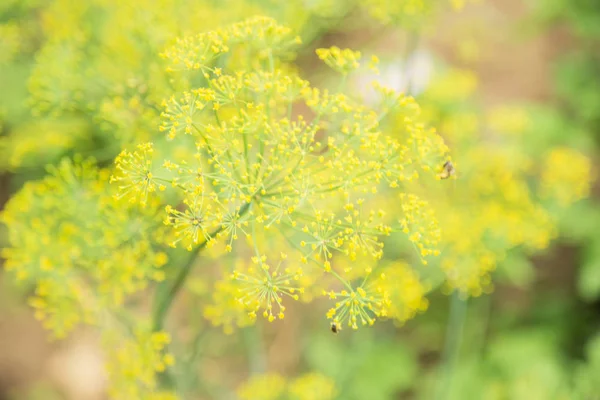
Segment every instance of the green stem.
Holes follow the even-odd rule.
[[[213,109],[213,114],[214,112],[215,119],[219,127],[223,126],[221,124],[220,118],[219,118],[217,110]]]
[[[293,104],[292,100],[290,100],[287,107],[287,118],[291,123],[292,115],[292,110]]]
[[[186,264],[180,269],[175,277],[172,281],[166,280],[157,287],[156,293],[156,297],[152,314],[152,327],[153,331],[159,331],[163,330],[165,318],[175,298],[183,286],[189,275],[199,252],[209,243],[205,241],[194,249],[191,253]],[[176,383],[171,370],[167,369],[158,376],[159,382],[161,387],[171,389],[176,388]],[[240,216],[244,215],[249,209],[251,203],[245,203],[238,212]],[[218,235],[224,228],[220,227],[211,233],[211,237]]]
[[[339,84],[338,90],[338,93],[342,93],[346,90],[345,89],[347,82],[347,74],[343,74],[345,75],[342,75],[342,78]]]
[[[185,282],[193,266],[199,252],[206,246],[207,242],[205,241],[194,249],[191,253],[187,263],[180,269],[170,285],[168,280],[164,281],[157,289],[157,295],[154,307],[152,323],[152,327],[154,331],[162,330],[165,317],[173,301]],[[239,216],[244,215],[249,209],[251,203],[247,203],[242,206],[238,212]],[[224,227],[220,227],[210,234],[211,237],[214,237],[222,231]]]
[[[446,334],[446,338],[441,363],[441,373],[439,377],[435,399],[442,400],[449,398],[454,371],[459,354],[467,311],[467,299],[460,299],[460,293],[456,290],[451,294],[449,320]]]
[[[262,344],[262,331],[259,323],[255,323],[255,324],[242,330],[243,339],[247,350],[248,364],[249,370],[251,375],[256,375],[266,372],[266,361]]]
[[[163,329],[164,321],[165,317],[171,306],[173,301],[185,282],[193,266],[199,252],[206,246],[207,242],[203,242],[191,252],[187,262],[178,272],[169,287],[169,281],[164,281],[157,289],[157,295],[153,312],[152,327],[153,331],[159,331]],[[219,228],[211,233],[211,237],[219,233],[223,228]]]

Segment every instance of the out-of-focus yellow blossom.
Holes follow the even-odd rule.
[[[314,372],[310,372],[293,379],[287,379],[280,375],[275,373],[267,373],[251,377],[238,388],[237,394],[241,400],[331,400],[336,399],[337,391],[334,381],[330,378],[321,374]]]
[[[435,218],[422,201],[407,193],[399,198],[405,212],[402,221],[375,207],[378,198],[388,197],[388,191],[401,190],[406,182],[417,182],[421,175],[436,177],[435,167],[448,158],[448,150],[442,139],[417,118],[418,108],[413,99],[381,87],[383,110],[369,107],[346,94],[313,87],[285,64],[297,42],[291,30],[266,17],[255,17],[220,29],[180,39],[163,53],[172,70],[185,70],[199,79],[196,86],[182,88],[182,94],[169,97],[163,104],[162,129],[175,147],[195,141],[195,152],[159,155],[153,153],[151,144],[145,144],[133,151],[124,151],[116,160],[117,170],[113,180],[119,184],[120,195],[137,202],[168,198],[165,223],[172,228],[173,246],[182,246],[191,251],[200,247],[222,248],[234,257],[249,250],[238,238],[244,236],[254,255],[254,265],[233,271],[233,277],[239,284],[238,300],[247,307],[252,317],[259,310],[271,321],[283,317],[285,308],[282,302],[284,296],[297,300],[304,289],[297,284],[306,269],[312,278],[317,270],[329,277],[321,282],[327,288],[333,278],[352,291],[340,291],[337,318],[355,328],[360,324],[372,324],[375,317],[386,316],[387,298],[378,287],[365,283],[371,271],[348,262],[365,256],[377,260],[384,255],[382,238],[399,231],[409,236],[421,258],[439,254],[436,248],[439,232]],[[320,51],[326,62],[346,74],[357,66],[358,52],[329,50]],[[405,111],[400,139],[385,135],[377,128],[386,114],[397,109]],[[213,322],[231,325],[218,315],[226,315],[226,304],[214,304]],[[281,252],[298,256],[272,266],[265,261],[279,258]],[[293,113],[294,108],[303,104],[311,110],[307,115]],[[287,243],[275,253],[273,243]],[[363,279],[362,284],[353,285],[352,281]],[[169,191],[163,195],[159,193],[161,187]]]
[[[30,101],[34,115],[45,114],[56,117],[85,108],[84,99],[88,97],[85,92],[87,85],[84,77],[76,74],[68,74],[68,71],[77,71],[82,69],[82,63],[85,56],[81,50],[82,44],[74,40],[67,42],[57,42],[46,46],[37,54],[36,67],[32,73],[28,83],[29,90],[32,95]]]
[[[521,107],[509,106],[498,106],[500,107],[495,107],[488,111],[487,116],[487,125],[496,132],[500,134],[521,134],[530,126],[531,122],[527,111]]]
[[[470,70],[452,69],[446,73],[442,74],[434,79],[423,95],[426,102],[431,101],[442,106],[456,106],[458,102],[463,102],[469,99],[473,94],[477,88],[478,81],[476,75]],[[441,107],[437,107],[438,113]]]
[[[376,74],[379,74],[379,70],[378,67],[379,63],[379,59],[376,55],[372,55],[370,60],[368,64],[368,68],[373,72]]]
[[[449,285],[470,293],[476,295],[489,288],[490,281],[488,274],[493,271],[509,249],[522,245],[535,249],[545,248],[555,233],[554,225],[548,213],[541,204],[537,204],[525,179],[528,163],[521,165],[515,162],[513,154],[490,147],[481,146],[464,153],[460,174],[455,187],[449,187],[448,192],[438,199],[437,203],[440,225],[443,226],[441,267],[446,273]]]
[[[367,11],[376,19],[386,24],[397,23],[407,18],[414,18],[424,15],[430,7],[425,0],[412,0],[393,2],[385,0],[368,0],[363,3]]]
[[[204,317],[210,321],[213,325],[222,327],[225,334],[232,334],[235,328],[248,326],[254,323],[255,318],[251,316],[246,305],[238,300],[240,289],[240,283],[229,279],[216,282],[212,294],[211,302],[204,307],[203,311]]]
[[[78,145],[82,146],[84,142],[88,140],[87,135],[89,135],[90,127],[85,121],[79,118],[65,118],[61,119],[45,119],[23,124],[8,132],[7,136],[0,138],[0,157],[7,161],[7,165],[2,165],[0,160],[0,167],[15,169],[38,165],[43,161],[49,161],[55,159]]]
[[[237,391],[239,398],[243,400],[276,400],[281,398],[285,391],[286,387],[286,382],[285,378],[278,374],[270,373],[252,377],[242,385],[241,385]]]
[[[592,168],[590,159],[584,156],[580,153],[569,148],[561,147],[551,149],[546,155],[542,165],[541,188],[541,193],[544,197],[557,200],[558,204],[563,207],[589,195],[590,187],[590,181],[592,177]]]
[[[481,128],[479,116],[474,112],[465,111],[465,112],[456,111],[448,115],[440,126],[440,132],[442,132],[447,140],[452,143],[466,141],[471,139],[477,136]]]
[[[337,390],[334,381],[330,378],[321,374],[312,372],[303,375],[295,379],[289,383],[288,388],[289,396],[291,400],[332,400],[336,398]]]
[[[341,49],[335,46],[328,48],[320,48],[316,50],[316,53],[321,60],[332,69],[344,75],[345,75],[359,68],[361,55],[360,52],[349,49]]]
[[[432,18],[427,19],[432,13],[441,9],[441,8],[450,6],[454,10],[462,10],[469,0],[452,0],[440,1],[416,0],[391,1],[385,0],[364,0],[359,3],[372,17],[387,25],[399,25],[406,29],[420,29],[425,23],[431,23],[436,19]],[[477,2],[480,0],[470,0],[470,2]]]
[[[389,297],[389,317],[401,323],[413,318],[417,313],[426,311],[428,305],[428,301],[425,296],[430,288],[426,286],[421,280],[419,276],[407,263],[398,261],[385,266],[380,270],[386,277],[380,283]]]
[[[108,184],[108,170],[98,170],[92,161],[72,162],[65,160],[58,167],[49,169],[50,175],[40,181],[26,183],[23,189],[11,198],[1,216],[8,228],[10,246],[2,251],[6,270],[14,275],[17,281],[36,286],[30,302],[36,311],[36,317],[57,336],[64,336],[79,323],[96,323],[104,312],[119,309],[128,296],[143,289],[152,281],[164,280],[164,272],[160,269],[167,261],[167,255],[159,249],[162,225],[155,206],[142,211],[126,202],[113,199],[110,195],[111,188]]]
[[[82,114],[90,117],[102,130],[104,136],[124,142],[147,140],[157,135],[156,126],[162,100],[172,94],[179,84],[165,69],[159,54],[172,39],[192,30],[198,30],[198,21],[202,21],[201,29],[212,28],[259,12],[263,7],[240,0],[229,0],[213,5],[206,2],[189,3],[181,0],[168,0],[144,4],[144,12],[140,13],[137,5],[111,0],[92,0],[84,2],[74,2],[70,0],[53,0],[39,10],[46,40],[38,54],[36,64],[29,80],[31,102],[34,113],[55,116]],[[309,17],[298,0],[282,6],[269,6],[268,11],[277,14],[294,16],[294,21],[301,24]],[[106,18],[95,18],[104,14]]]
[[[479,295],[493,289],[491,274],[504,260],[508,251],[521,247],[532,250],[544,249],[556,235],[555,209],[549,205],[556,200],[563,208],[588,194],[590,181],[590,160],[575,150],[557,148],[551,149],[545,158],[526,150],[521,141],[527,139],[525,133],[532,127],[526,110],[512,106],[495,107],[487,113],[478,113],[469,106],[468,99],[475,90],[476,80],[472,73],[452,70],[434,80],[423,96],[423,119],[441,127],[440,133],[452,143],[457,159],[454,180],[444,185],[431,185],[420,197],[428,201],[435,212],[441,230],[439,266],[446,275],[446,289],[456,289],[471,295]],[[404,115],[400,112],[395,121],[403,120]],[[541,179],[542,183],[539,187],[533,183]]]
[[[472,3],[476,4],[481,2],[483,0],[449,0],[450,3],[452,7],[456,10],[462,10],[468,3]]]
[[[120,336],[115,332],[109,332],[105,334],[104,345],[107,350],[107,369],[109,380],[108,392],[112,400],[176,400],[179,398],[173,393],[158,389],[158,375],[175,362],[172,355],[164,352],[171,339],[167,333],[161,332],[152,332],[139,328],[131,337]]]

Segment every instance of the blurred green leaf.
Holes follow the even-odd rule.
[[[376,339],[372,333],[350,332],[353,336],[350,343],[342,335],[347,331],[343,331],[337,335],[316,335],[309,341],[306,353],[307,360],[311,368],[335,379],[337,385],[341,392],[340,398],[347,399],[364,399],[381,400],[390,399],[395,393],[412,387],[417,371],[417,363],[414,352],[401,342],[389,339]]]
[[[376,343],[374,347],[368,355],[359,366],[355,373],[355,379],[352,380],[351,388],[352,398],[359,399],[368,399],[379,400],[390,399],[394,393],[411,387],[414,378],[416,374],[416,364],[414,358],[405,346],[398,343],[393,344],[385,343]]]
[[[587,400],[596,400],[600,399],[600,335],[598,335],[587,344],[587,363],[581,365],[576,369],[574,382],[576,399]]]
[[[535,274],[533,266],[529,259],[523,254],[511,252],[504,261],[503,260],[498,271],[499,277],[509,281],[513,285],[521,287],[526,287],[532,283]]]
[[[580,268],[577,284],[579,292],[585,299],[589,301],[597,299],[600,294],[600,238],[592,239],[592,240],[585,250],[585,258]]]

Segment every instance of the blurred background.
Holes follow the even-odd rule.
[[[514,180],[540,188],[539,201],[551,224],[543,230],[554,240],[547,246],[530,245],[535,233],[516,241],[509,238],[517,231],[536,231],[549,221],[536,220],[527,208],[507,207],[507,220],[518,214],[523,221],[513,224],[472,219],[452,226],[453,249],[465,238],[474,244],[455,255],[455,261],[485,277],[478,286],[462,282],[444,286],[433,278],[427,296],[428,309],[404,323],[384,323],[368,329],[333,334],[323,316],[326,304],[290,304],[289,317],[272,325],[260,319],[255,326],[237,329],[229,335],[208,323],[196,305],[210,289],[200,278],[189,280],[189,293],[179,298],[171,322],[178,334],[187,339],[186,321],[195,321],[202,331],[199,348],[179,367],[192,369],[185,384],[192,399],[274,398],[268,389],[285,379],[300,387],[303,381],[325,377],[312,395],[305,391],[303,399],[600,399],[600,213],[597,184],[577,192],[576,178],[569,175],[578,165],[569,156],[557,163],[547,162],[569,151],[587,156],[596,169],[600,129],[600,2],[593,0],[533,0],[375,1],[326,0],[262,1],[137,1],[127,5],[109,0],[83,2],[64,0],[1,0],[0,5],[0,209],[27,181],[43,178],[46,166],[73,154],[96,157],[100,165],[109,166],[122,147],[158,135],[156,118],[144,111],[159,104],[167,78],[163,76],[158,54],[176,37],[206,30],[256,14],[269,15],[298,31],[304,42],[295,62],[303,77],[325,83],[330,76],[315,55],[315,48],[335,45],[378,55],[380,76],[358,77],[351,83],[359,95],[373,78],[416,97],[428,121],[447,139],[457,162],[457,181],[450,193],[439,193],[442,213],[440,225],[473,213],[482,197],[502,196],[491,188],[482,195],[469,192],[478,186],[476,177],[461,183],[461,164],[466,175],[488,179],[506,171],[514,160],[527,158],[528,168]],[[12,277],[0,270],[0,400],[105,400],[106,379],[98,336],[92,328],[78,330],[63,341],[50,340],[27,304],[28,291],[15,286]],[[469,257],[484,249],[495,257],[487,270]],[[482,142],[512,162],[496,162],[495,152],[471,154]],[[5,226],[0,229],[0,247],[9,246]],[[555,202],[543,202],[545,191],[553,192]]]

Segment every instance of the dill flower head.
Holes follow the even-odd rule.
[[[159,247],[162,225],[155,206],[142,210],[107,195],[111,188],[108,183],[108,170],[98,170],[92,160],[63,161],[57,166],[49,169],[50,175],[40,181],[26,183],[23,189],[11,198],[1,216],[8,229],[10,247],[3,250],[1,255],[6,259],[5,267],[21,284],[34,284],[35,290],[30,302],[36,311],[36,317],[57,336],[64,336],[79,323],[95,323],[107,309],[116,309],[122,305],[127,297],[145,288],[150,281],[160,281],[165,278],[161,267],[166,264],[168,257]]]
[[[335,268],[336,260],[380,259],[384,253],[383,238],[394,232],[409,232],[421,257],[435,256],[437,228],[434,216],[426,211],[416,211],[413,198],[400,196],[400,202],[406,205],[406,221],[399,221],[375,205],[390,192],[403,189],[406,182],[418,182],[421,175],[435,177],[437,167],[448,159],[448,149],[436,133],[419,122],[414,100],[381,87],[382,109],[372,108],[342,91],[313,87],[286,64],[297,41],[290,30],[265,17],[256,17],[224,28],[181,39],[163,53],[173,71],[186,70],[195,86],[190,85],[164,102],[161,128],[170,144],[158,157],[149,143],[123,153],[116,159],[117,171],[113,180],[118,183],[120,196],[142,204],[154,198],[166,201],[165,224],[171,228],[171,245],[192,250],[205,246],[224,250],[233,257],[245,257],[253,260],[243,268],[230,271],[240,289],[236,297],[252,316],[259,312],[271,321],[284,316],[284,301],[298,299],[304,289],[298,284],[302,275],[326,274],[351,288],[354,280],[365,278],[364,268]],[[351,325],[367,323],[384,314],[386,300],[383,294],[360,295],[368,288],[358,285],[348,295],[360,299],[342,318],[357,318]],[[317,51],[322,60],[344,75],[359,67],[360,53],[331,47]],[[379,128],[380,123],[391,110],[407,110],[407,116],[400,126],[403,135],[400,139],[385,135]],[[191,148],[187,153],[176,153],[169,150],[177,146]],[[290,259],[278,261],[280,253],[290,254]],[[365,314],[358,309],[363,306],[370,311]]]
[[[336,301],[334,307],[328,310],[327,316],[332,322],[339,329],[346,325],[356,330],[360,326],[373,325],[377,317],[388,317],[390,304],[389,293],[383,283],[386,279],[385,273],[379,273],[373,278],[368,271],[368,275],[363,280],[362,284],[354,289],[351,287],[345,288],[338,292],[331,290],[323,294]]]
[[[154,179],[152,171],[152,155],[154,151],[153,146],[151,143],[137,145],[137,151],[133,153],[125,151],[118,155],[115,161],[117,173],[111,176],[111,182],[120,182],[118,198],[129,194],[129,199],[134,203],[137,199],[143,205],[147,204],[148,195],[158,189],[164,190],[165,186],[157,183]]]
[[[282,253],[282,259],[275,267],[268,265],[266,256],[259,256],[252,257],[252,265],[240,271],[235,269],[231,278],[242,282],[237,299],[241,303],[250,310],[249,313],[250,317],[255,318],[258,310],[263,308],[263,316],[271,322],[277,317],[283,320],[285,309],[283,302],[283,296],[298,300],[300,294],[304,292],[304,288],[298,286],[297,282],[302,275],[302,268],[293,269],[282,267],[283,260],[288,256]]]

